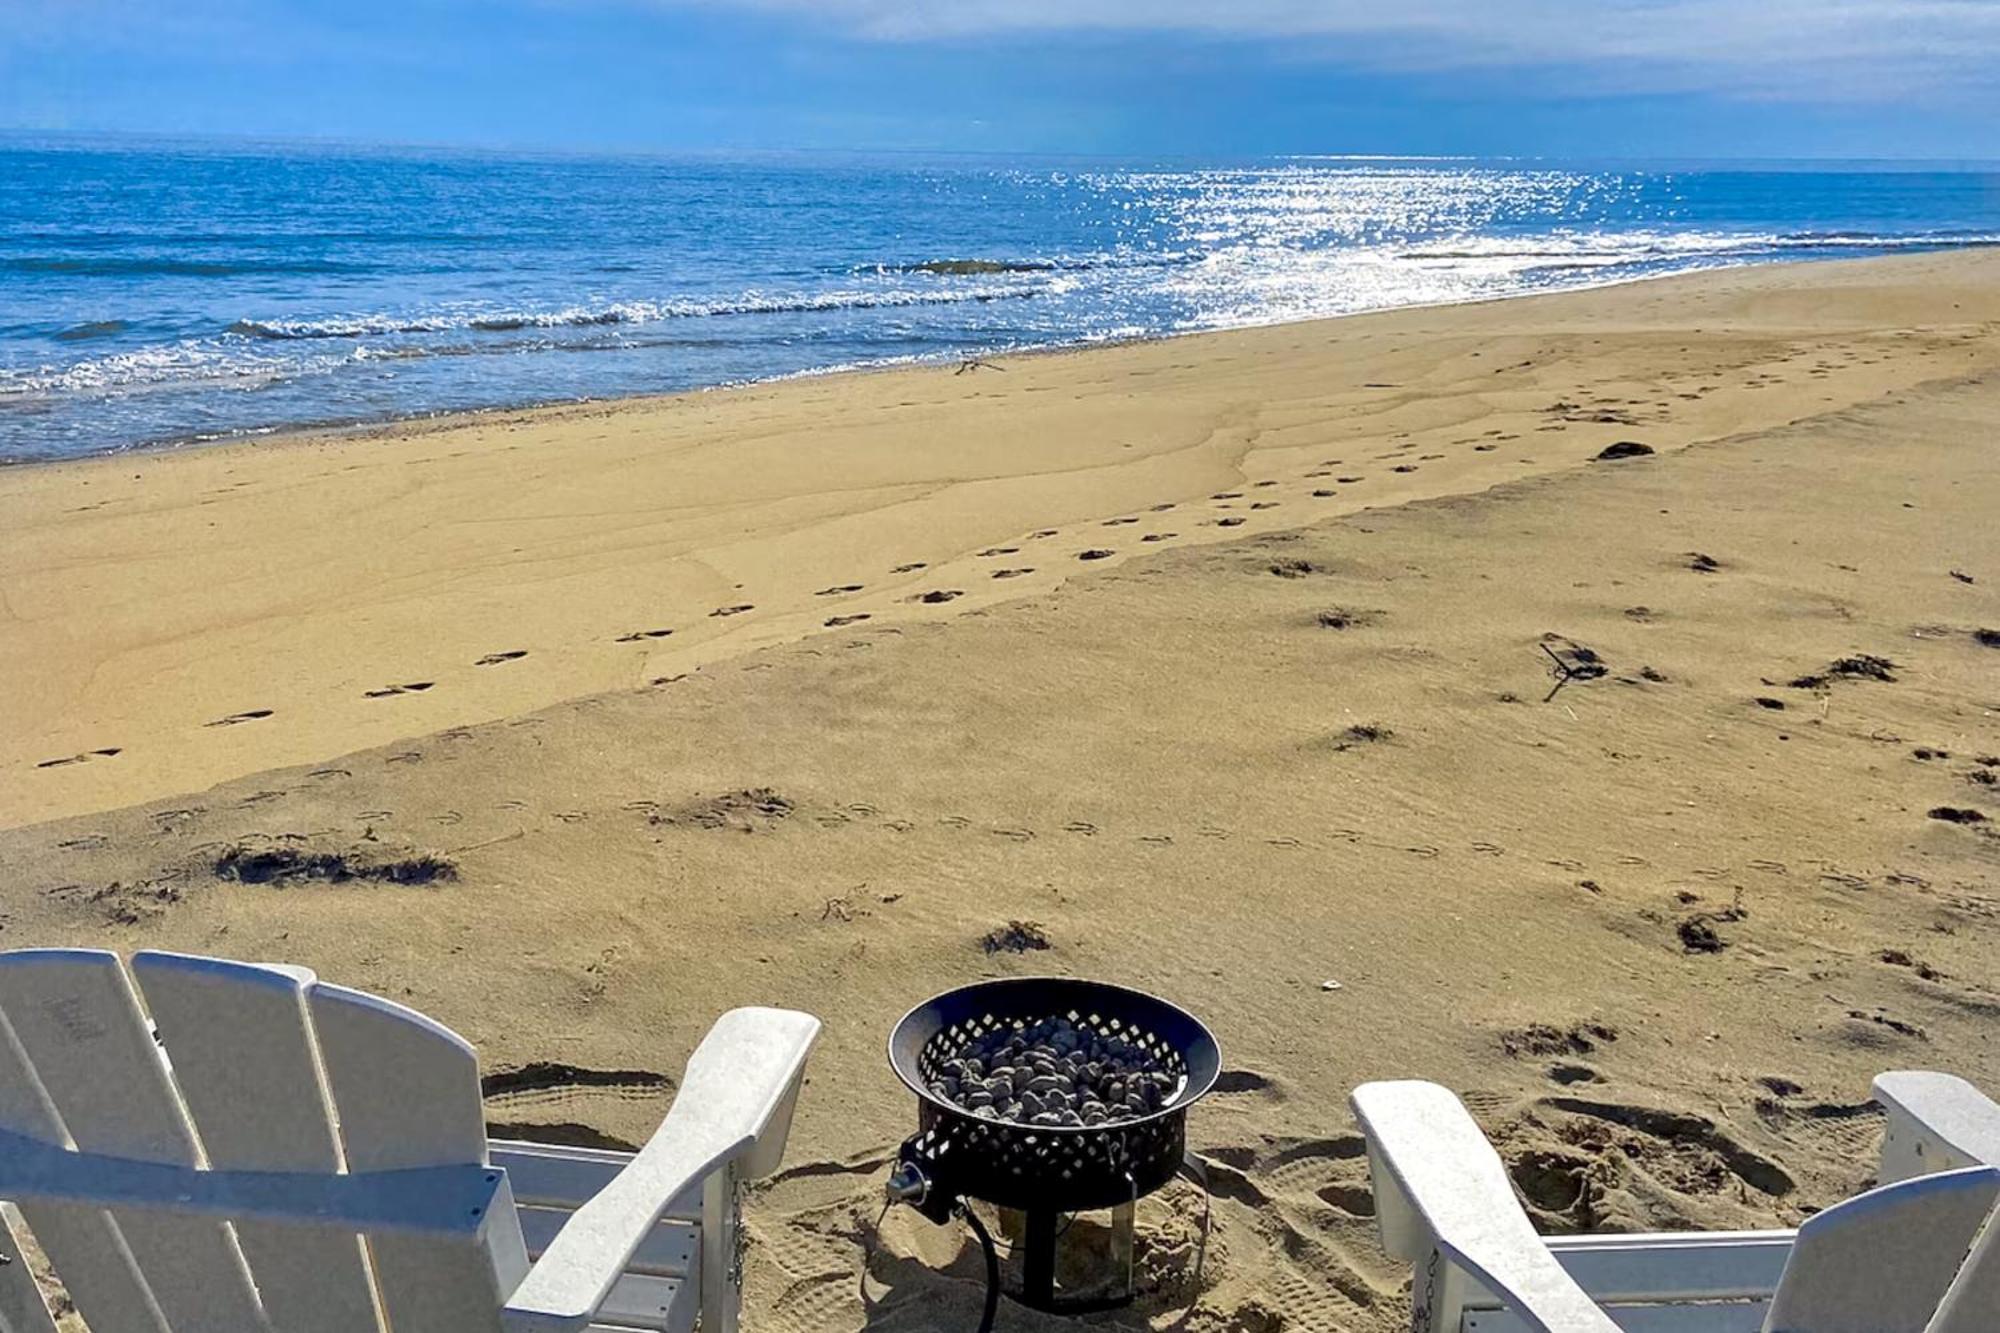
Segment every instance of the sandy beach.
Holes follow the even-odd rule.
[[[1867,1082],[1881,1068],[1939,1068],[2000,1090],[2000,253],[1717,271],[1598,290],[931,368],[0,470],[0,921],[9,943],[157,947],[292,961],[417,1006],[465,1034],[493,1070],[547,1061],[549,1077],[491,1100],[496,1128],[612,1142],[644,1138],[701,1031],[731,1004],[791,1004],[828,1021],[783,1173],[753,1198],[747,1326],[786,1333],[971,1328],[979,1306],[977,1253],[900,1211],[876,1227],[886,1160],[913,1116],[881,1053],[887,1026],[915,1000],[976,977],[1065,971],[1137,985],[1184,1003],[1215,1027],[1230,1072],[1189,1123],[1217,1188],[1215,1235],[1199,1290],[1184,1280],[1196,1201],[1179,1185],[1142,1208],[1144,1299],[1109,1328],[1389,1331],[1407,1318],[1407,1276],[1380,1253],[1346,1092],[1368,1077],[1434,1077],[1467,1098],[1547,1229],[1788,1226],[1865,1183],[1881,1128]],[[245,882],[228,868],[255,850],[328,854],[354,877]],[[981,940],[1009,922],[1035,922],[1047,949],[989,952]],[[1070,1327],[1010,1309],[1002,1328]],[[1604,672],[1554,679],[1550,654]],[[1652,454],[1593,461],[1624,440]]]

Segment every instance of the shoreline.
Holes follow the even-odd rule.
[[[212,435],[172,436],[71,456],[0,460],[0,471],[232,446],[249,448],[301,439],[357,439],[474,425],[486,418],[657,403],[668,400],[809,380],[931,369],[969,360],[1043,357],[1293,326],[1309,327],[1359,318],[1407,312],[1486,307],[1516,301],[1552,298],[1724,272],[1879,262],[2000,250],[2000,240],[1887,246],[1886,253],[1855,256],[1756,259],[1738,262],[1723,259],[1687,268],[1485,297],[1394,305],[1329,315],[1090,339],[834,364],[767,376],[723,381],[674,390],[582,398],[554,399],[392,416],[284,423]]]
[[[699,673],[764,647],[856,632],[914,632],[1035,595],[1150,552],[1265,535],[1372,508],[1463,494],[1582,466],[1603,446],[1629,437],[1665,451],[1871,404],[1916,384],[1971,375],[1999,364],[2000,260],[1984,251],[1719,269],[1637,283],[995,358],[1006,367],[960,375],[943,366],[822,375],[714,391],[509,411],[328,434],[289,435],[0,470],[0,569],[7,570],[0,674],[18,685],[0,705],[0,827],[114,808],[252,773]]]

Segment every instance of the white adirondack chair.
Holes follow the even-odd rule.
[[[1410,1081],[1365,1084],[1351,1102],[1366,1136],[1380,1235],[1389,1253],[1414,1265],[1413,1329],[1426,1333],[1995,1333],[2000,1317],[2000,1108],[1963,1080],[1937,1073],[1899,1072],[1878,1076],[1874,1094],[1888,1111],[1880,1187],[1823,1211],[1794,1231],[1539,1236],[1517,1200],[1500,1159],[1456,1096],[1435,1084]]]
[[[51,1333],[53,1322],[21,1252],[18,1219],[25,1219],[93,1333],[494,1333],[603,1327],[675,1330],[734,1333],[740,1293],[738,1183],[776,1169],[818,1022],[804,1013],[743,1008],[722,1016],[692,1056],[669,1114],[637,1155],[486,1140],[474,1050],[456,1034],[409,1008],[317,980],[309,970],[143,951],[126,967],[110,951],[39,949],[0,953],[0,1197],[17,1207],[0,1259],[0,1331]]]

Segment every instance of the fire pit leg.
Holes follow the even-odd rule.
[[[1056,1307],[1055,1288],[1055,1258],[1059,1214],[1053,1211],[1035,1209],[1026,1211],[1026,1233],[1024,1242],[1022,1268],[1022,1303],[1038,1309],[1051,1310]]]

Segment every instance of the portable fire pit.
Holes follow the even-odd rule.
[[[1186,1112],[1213,1087],[1220,1070],[1220,1049],[1209,1030],[1189,1013],[1159,998],[1105,983],[1056,976],[983,982],[944,993],[914,1008],[895,1027],[888,1042],[891,1065],[918,1098],[918,1131],[903,1143],[888,1190],[938,1224],[962,1214],[987,1250],[989,1281],[988,1324],[999,1271],[991,1240],[966,1199],[995,1205],[1014,1244],[1007,1295],[1036,1309],[1073,1314],[1130,1303],[1134,1206],[1191,1165],[1200,1180],[1199,1166],[1186,1154]],[[1080,1213],[1111,1209],[1110,1253],[1124,1259],[1123,1289],[1082,1298],[1058,1288],[1058,1246]]]

